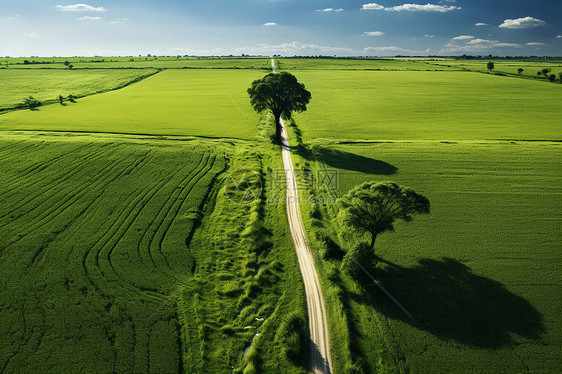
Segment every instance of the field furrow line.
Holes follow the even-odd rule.
[[[43,145],[44,142],[41,142],[37,143],[33,143],[26,146],[22,148],[20,148],[19,152],[39,147],[39,146]],[[12,154],[7,154],[5,155],[0,157],[0,161],[13,157]]]
[[[103,156],[107,157],[113,154],[104,154],[104,150],[96,150],[96,151],[88,155],[78,163],[74,165],[72,170],[68,173],[64,174],[62,178],[56,178],[48,184],[40,188],[38,192],[30,197],[31,196],[24,196],[20,199],[15,201],[12,205],[5,208],[10,210],[0,216],[1,220],[16,210],[30,204],[43,195],[47,191],[51,190],[56,191],[44,201],[36,205],[13,220],[8,221],[9,224],[36,209],[40,208],[43,204],[47,203],[50,199],[55,197],[60,192],[56,187],[61,185],[77,174],[81,172],[85,164],[99,159]],[[39,177],[35,182],[25,186],[27,189],[42,181]],[[7,224],[0,224],[0,228]]]
[[[68,152],[59,155],[42,163],[38,164],[32,164],[26,168],[20,171],[18,174],[6,179],[4,182],[4,186],[9,186],[13,181],[17,180],[19,184],[20,184],[26,180],[35,178],[35,175],[39,173],[55,163],[59,160],[66,158],[72,154],[72,157],[77,157],[74,153],[88,148],[95,143],[89,143],[83,146],[73,149]],[[13,190],[18,188],[18,186],[15,186],[0,192],[0,195],[4,195],[9,192]],[[106,144],[99,148],[103,148],[107,146]],[[41,181],[41,178],[35,182],[37,183]],[[35,184],[27,184],[27,186],[31,186]]]
[[[51,208],[41,214],[26,230],[21,232],[16,236],[11,238],[3,248],[0,247],[0,257],[4,250],[30,233],[42,227],[52,221],[53,218],[63,213],[77,201],[91,190],[95,190],[100,186],[104,186],[104,183],[107,178],[123,161],[117,159],[107,165],[90,179],[97,181],[90,185],[84,184],[77,188],[70,188],[70,191],[60,191],[63,196],[68,196],[67,200],[62,200],[60,204],[55,205]],[[130,164],[129,166],[134,165],[136,161]],[[122,174],[123,170],[118,174],[118,175]]]
[[[168,268],[172,270],[167,258],[162,251],[161,248],[163,240],[171,224],[177,215],[179,207],[172,214],[172,218],[168,220],[167,226],[160,235],[159,232],[171,212],[188,185],[194,180],[196,185],[198,178],[201,178],[207,174],[208,170],[199,177],[199,174],[207,168],[211,157],[208,153],[204,163],[201,167],[201,163],[189,174],[182,180],[177,188],[170,195],[166,204],[166,206],[181,185],[185,185],[177,194],[173,202],[165,213],[153,235],[149,244],[150,257],[154,260],[154,254],[152,250],[155,238],[158,242],[157,246],[158,252],[163,258]],[[188,193],[192,190],[193,186],[192,186]]]
[[[25,230],[21,230],[18,236],[19,238],[9,243],[6,247],[16,242],[33,231],[35,231],[49,222],[55,217],[61,214],[77,200],[85,194],[84,192],[95,185],[82,185],[77,187],[75,186],[71,187],[67,190],[60,191],[51,198],[57,197],[58,194],[67,198],[58,199],[58,203],[53,204],[49,208],[45,210],[32,220]],[[100,171],[99,173],[95,175],[93,179],[97,179],[106,176],[104,175],[111,171],[120,164],[120,160],[114,160]],[[13,223],[14,221],[8,223]]]
[[[138,256],[140,257],[142,262],[148,267],[147,264],[143,258],[144,249],[146,246],[146,253],[151,262],[153,267],[157,266],[156,265],[150,254],[150,246],[153,240],[156,230],[150,230],[151,226],[152,226],[159,215],[162,209],[162,207],[157,214],[155,218],[150,225],[145,231],[142,236],[140,241],[138,242],[137,249]],[[204,154],[198,154],[199,158],[198,163],[195,169],[200,166],[204,158]],[[149,242],[145,244],[146,240]],[[151,235],[151,231],[153,234]]]

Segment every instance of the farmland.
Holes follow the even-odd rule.
[[[53,103],[59,95],[66,97],[71,94],[75,96],[83,96],[115,89],[155,73],[155,69],[131,70],[113,70],[65,71],[23,70],[0,69],[0,90],[2,94],[0,98],[0,110],[11,108],[22,101],[23,97],[33,96],[40,101]]]
[[[432,206],[430,215],[415,218],[413,223],[397,225],[396,232],[380,235],[375,252],[383,259],[372,274],[414,317],[414,322],[377,287],[369,282],[358,284],[340,270],[341,257],[326,257],[327,246],[321,239],[313,241],[331,315],[331,332],[335,339],[335,368],[343,371],[352,362],[366,372],[454,372],[458,370],[472,372],[557,372],[560,368],[560,306],[558,269],[561,264],[559,238],[562,171],[560,160],[560,127],[554,101],[560,96],[560,86],[534,81],[466,72],[426,72],[294,71],[295,75],[316,95],[308,111],[295,117],[292,137],[301,141],[296,167],[323,170],[336,175],[330,184],[319,186],[307,180],[301,180],[301,190],[310,190],[315,203],[307,207],[309,235],[314,238],[331,237],[345,252],[363,239],[345,233],[336,219],[338,207],[328,202],[366,181],[394,181],[428,197]]]
[[[35,110],[10,110],[0,115],[0,320],[0,372],[306,373],[306,298],[286,218],[284,175],[279,149],[269,141],[273,130],[271,116],[255,114],[245,93],[251,82],[265,74],[269,58],[61,58],[1,59],[2,106],[10,107],[30,95],[45,101],[70,93],[81,96],[75,103],[45,105]],[[485,62],[444,59],[276,59],[278,68],[292,72],[313,94],[307,113],[295,115],[289,134],[296,169],[308,177],[299,180],[303,216],[326,298],[335,372],[365,372],[561,372],[560,232],[562,193],[559,84],[485,73]],[[305,200],[316,194],[340,197],[360,182],[392,180],[430,198],[431,213],[396,226],[396,232],[380,235],[375,251],[382,258],[372,275],[413,315],[413,322],[372,283],[358,284],[340,269],[342,256],[363,238],[342,232],[333,200]],[[520,65],[532,73],[547,65],[555,70],[560,61],[497,61],[496,70],[510,73]],[[336,179],[320,187],[309,180],[323,171],[335,172]],[[341,249],[335,257],[327,257],[326,236]],[[247,201],[248,186],[262,192]]]
[[[233,366],[274,366],[281,370],[295,370],[294,364],[275,353],[284,345],[275,335],[284,315],[302,310],[302,289],[293,264],[296,259],[285,243],[286,225],[281,224],[265,238],[253,244],[252,230],[269,230],[267,225],[258,227],[247,217],[260,205],[233,204],[214,184],[227,168],[227,156],[233,163],[242,162],[231,144],[190,139],[170,140],[142,137],[118,137],[65,134],[61,136],[30,133],[26,135],[7,133],[2,136],[1,172],[2,176],[0,223],[2,230],[0,245],[2,280],[1,302],[3,343],[0,347],[2,371],[13,372],[76,371],[99,372],[176,372],[180,371],[217,372]],[[243,351],[263,325],[264,340],[254,339],[252,356],[242,362]],[[279,220],[278,207],[270,206],[262,213],[270,223]],[[244,165],[259,166],[259,160],[245,155]],[[255,362],[258,350],[267,352],[270,358]],[[248,233],[239,238],[240,225],[246,225]],[[224,221],[223,210],[228,210],[230,219]]]
[[[528,369],[534,372],[547,372],[560,366],[560,309],[558,269],[561,265],[559,236],[562,171],[559,143],[483,142],[460,142],[450,143],[415,141],[348,145],[328,144],[317,145],[318,166],[339,169],[335,194],[340,196],[361,182],[391,180],[410,187],[428,197],[432,205],[431,215],[415,218],[413,223],[398,225],[395,233],[384,234],[378,239],[377,252],[389,264],[381,264],[374,276],[416,318],[414,323],[376,287],[359,287],[341,274],[340,286],[346,290],[348,307],[355,328],[359,356],[365,358],[367,371],[382,370],[409,370],[413,372],[438,372],[457,371],[460,366],[471,372],[517,372]],[[338,211],[332,206],[326,206],[324,223],[337,235],[337,226],[329,221]],[[322,261],[325,273],[333,273],[339,266],[338,261]],[[357,243],[353,238],[341,237],[340,242],[346,249]],[[384,352],[377,355],[367,352]]]
[[[15,111],[0,116],[0,126],[12,129],[99,132],[168,135],[193,135],[200,136],[250,139],[256,136],[256,124],[259,120],[246,98],[247,83],[263,75],[257,70],[222,70],[218,71],[202,70],[167,70],[123,89],[84,98],[75,104],[69,103],[65,106],[55,105],[43,107],[35,111]]]

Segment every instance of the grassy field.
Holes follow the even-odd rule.
[[[128,141],[105,140],[94,136],[60,137],[3,135],[1,153],[0,223],[2,230],[0,245],[2,284],[1,290],[2,342],[0,346],[1,368],[3,372],[177,372],[182,365],[182,352],[175,296],[190,279],[194,264],[185,239],[194,228],[198,211],[212,186],[213,178],[225,168],[225,149],[214,145],[187,142],[178,146],[167,143],[151,144],[148,140]]]
[[[146,137],[96,135],[21,133],[6,132],[0,141],[0,171],[3,184],[0,190],[0,268],[1,272],[0,311],[1,315],[0,372],[121,372],[154,373],[190,372],[211,373],[254,369],[280,373],[303,373],[302,348],[287,337],[306,333],[287,330],[290,315],[305,316],[304,292],[294,253],[291,249],[282,198],[277,205],[265,206],[262,198],[249,204],[228,197],[225,189],[233,168],[250,167],[257,171],[279,161],[263,157],[271,151],[267,147],[256,153],[254,147],[186,138],[170,140]],[[298,353],[288,359],[287,349]]]
[[[73,69],[90,69],[94,68],[115,69],[145,68],[168,69],[187,69],[194,68],[198,69],[202,68],[207,69],[231,69],[235,68],[246,69],[269,69],[270,65],[270,58],[250,58],[208,57],[204,58],[194,57],[107,57],[87,58],[83,57],[63,58],[56,58],[46,57],[44,58],[12,58],[6,59],[0,58],[0,67],[11,69],[69,69],[64,63],[67,61],[73,65]],[[30,64],[23,63],[26,59]]]
[[[250,106],[246,91],[252,81],[260,77],[263,72],[248,70],[224,70],[219,71],[199,70],[171,71],[167,70],[126,88],[80,99],[76,104],[68,103],[64,107],[58,104],[42,107],[35,111],[25,110],[11,112],[0,116],[0,128],[30,130],[75,131],[171,135],[190,135],[232,138],[255,138],[257,133],[256,126],[260,119]]]
[[[374,275],[415,318],[414,323],[376,287],[367,285],[360,287],[342,275],[341,284],[351,314],[359,353],[366,360],[365,373],[377,370],[423,372],[560,372],[562,368],[559,348],[562,343],[562,330],[559,268],[562,264],[560,253],[560,206],[562,202],[562,167],[559,143],[482,142],[478,143],[399,142],[391,143],[353,145],[317,144],[317,166],[339,169],[336,192],[340,196],[356,185],[369,180],[391,180],[410,187],[428,197],[432,205],[431,215],[415,218],[413,223],[398,223],[395,233],[384,234],[378,239],[377,253],[389,263],[381,265]],[[338,212],[334,206],[326,206],[325,225],[339,231],[330,220]],[[340,243],[347,249],[357,241],[352,238],[340,236]],[[340,267],[338,260],[323,265],[329,273]]]
[[[392,59],[388,58],[347,58],[329,59],[291,58],[275,58],[277,69],[290,70],[359,70],[402,70],[406,71],[411,70],[422,71],[429,70],[433,71],[438,70],[462,70],[462,68],[453,66],[446,66],[449,64],[443,63],[443,59],[414,59],[406,58],[402,59],[396,58]],[[439,62],[438,66],[433,63]]]
[[[114,89],[155,73],[155,69],[137,70],[104,70],[72,71],[68,70],[62,71],[27,70],[0,69],[0,90],[2,94],[0,98],[0,110],[13,107],[27,97],[32,96],[44,103],[54,103],[59,95],[66,97],[71,94],[75,96],[84,96]]]
[[[60,94],[86,95],[119,87],[160,67],[169,69],[118,90],[80,98],[77,103],[53,104],[34,110],[14,110],[0,115],[0,247],[0,336],[0,372],[91,372],[306,373],[306,299],[286,220],[282,166],[278,148],[268,142],[273,129],[269,116],[257,116],[250,106],[246,90],[253,80],[266,74],[269,58],[137,58],[36,58],[27,60],[45,63],[24,64],[22,59],[0,59],[2,99],[9,107],[30,94],[41,100],[53,100]],[[391,180],[411,187],[431,200],[432,212],[379,237],[376,252],[388,262],[380,263],[374,275],[415,317],[414,323],[372,284],[357,284],[340,270],[342,251],[330,259],[325,258],[327,233],[346,251],[361,239],[343,234],[335,220],[337,205],[306,200],[301,206],[326,297],[335,372],[483,372],[562,372],[562,302],[560,292],[562,174],[559,101],[561,85],[534,80],[484,74],[486,60],[404,59],[276,59],[277,68],[292,71],[313,94],[308,112],[295,116],[296,124],[290,129],[291,144],[303,144],[294,155],[302,197],[338,197],[365,180]],[[559,61],[496,60],[496,70],[509,73],[521,66],[526,74],[551,65],[554,73]],[[323,172],[336,173],[335,184],[316,184]],[[246,186],[265,192],[248,202]],[[66,59],[74,65],[74,72],[63,65]]]
[[[555,84],[540,84],[535,81],[464,72],[378,72],[344,71],[323,72],[319,71],[295,71],[296,75],[314,95],[308,111],[296,117],[304,136],[311,139],[317,138],[397,140],[428,139],[447,140],[491,139],[559,140],[561,128],[558,124],[560,115],[558,100],[562,91],[562,86]]]

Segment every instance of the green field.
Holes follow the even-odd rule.
[[[250,82],[262,75],[260,71],[246,70],[222,70],[218,71],[202,70],[167,70],[123,89],[80,99],[77,104],[67,103],[66,107],[57,104],[39,108],[34,111],[15,111],[0,116],[0,128],[30,130],[76,131],[142,134],[175,135],[189,135],[230,138],[255,138],[257,133],[256,124],[259,119],[248,102],[246,90]]]
[[[294,74],[315,94],[308,111],[296,117],[300,128],[309,139],[326,138],[358,140],[364,139],[391,140],[403,140],[424,139],[428,140],[489,139],[560,140],[560,133],[558,101],[562,92],[562,86],[555,84],[546,84],[538,86],[536,81],[463,72],[386,72],[338,71],[332,72],[308,71],[298,71]]]
[[[0,372],[175,373],[306,373],[306,298],[286,219],[284,178],[275,173],[283,168],[278,147],[270,143],[271,117],[258,115],[251,109],[246,91],[252,81],[264,75],[270,61],[265,58],[213,58],[77,57],[27,59],[43,63],[23,64],[23,58],[0,60],[0,108],[9,108],[31,94],[47,104],[35,110],[9,110],[0,115],[0,315]],[[545,65],[557,73],[560,60],[495,60],[496,70],[511,75],[484,74],[486,61],[429,58],[361,59],[276,58],[277,69],[291,71],[313,93],[308,111],[294,116],[289,133],[300,184],[301,207],[326,298],[335,373],[458,373],[562,373],[562,300],[560,296],[562,179],[560,107],[561,85],[529,78]],[[414,316],[413,322],[371,282],[358,284],[340,270],[341,257],[362,238],[344,233],[335,218],[339,208],[329,200],[314,200],[314,196],[337,198],[361,182],[392,180],[430,198],[431,212],[378,237],[376,251],[383,259],[372,274]],[[240,200],[238,188],[249,183],[251,175],[263,193],[253,201]],[[72,93],[83,98],[61,105],[50,100]],[[327,235],[339,249],[335,257],[327,258]],[[519,65],[526,70],[522,77],[511,77]],[[326,172],[337,177],[315,183]],[[75,67],[71,71],[62,63],[68,59]]]
[[[1,275],[0,310],[2,314],[0,354],[0,370],[4,372],[140,372],[153,373],[192,372],[214,373],[251,366],[274,372],[301,372],[300,366],[284,356],[283,322],[291,312],[303,313],[304,297],[295,254],[289,245],[287,224],[281,219],[284,205],[264,207],[261,203],[240,204],[227,198],[223,188],[229,167],[259,167],[261,161],[241,146],[186,138],[170,140],[160,138],[65,134],[59,135],[4,133],[0,142],[0,171],[3,182],[0,192],[0,265]],[[251,342],[250,353],[244,355]]]
[[[1,66],[10,69],[69,69],[64,63],[67,61],[73,65],[73,69],[141,69],[151,68],[162,69],[247,69],[269,69],[270,65],[270,58],[244,58],[214,57],[198,58],[200,57],[105,57],[87,58],[83,57],[63,58],[54,58],[46,57],[44,58],[18,58],[0,59]],[[25,60],[29,61],[29,65],[24,63]]]
[[[374,275],[415,318],[414,323],[375,286],[359,287],[344,278],[342,285],[347,291],[356,331],[362,331],[356,337],[360,352],[367,362],[368,373],[385,367],[392,371],[403,369],[414,373],[435,372],[559,372],[562,368],[559,346],[562,342],[560,284],[560,207],[562,203],[562,168],[560,144],[556,143],[480,143],[398,142],[394,143],[351,145],[321,144],[318,154],[319,165],[338,169],[337,194],[341,196],[354,186],[363,182],[391,180],[410,187],[428,197],[431,202],[431,214],[397,225],[395,233],[384,234],[378,239],[377,254],[393,265],[382,264]],[[357,242],[351,238],[340,238],[345,249]],[[379,356],[368,352],[386,351],[381,364]],[[337,212],[332,205],[326,210],[332,218]],[[326,265],[328,269],[339,266],[337,261]]]
[[[0,110],[13,107],[27,97],[32,96],[44,103],[54,103],[59,95],[66,97],[71,94],[75,96],[83,96],[119,88],[132,82],[155,73],[155,69],[137,70],[110,70],[66,71],[24,70],[0,69],[0,105]]]

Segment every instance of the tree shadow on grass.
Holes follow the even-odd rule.
[[[509,291],[503,284],[488,278],[474,274],[469,267],[452,258],[442,258],[441,260],[423,259],[410,269],[392,264],[376,269],[373,275],[415,318],[415,323],[382,293],[369,286],[362,295],[351,295],[360,303],[368,303],[388,317],[406,322],[417,328],[424,330],[444,340],[454,340],[471,346],[483,348],[498,348],[512,344],[511,333],[530,339],[538,339],[545,330],[542,315],[525,299]]]
[[[308,160],[315,160],[320,161],[329,166],[337,169],[353,171],[369,174],[390,175],[396,173],[398,169],[394,166],[386,162],[348,152],[319,146],[314,146],[310,148],[302,146],[298,146],[296,150],[297,153]]]

